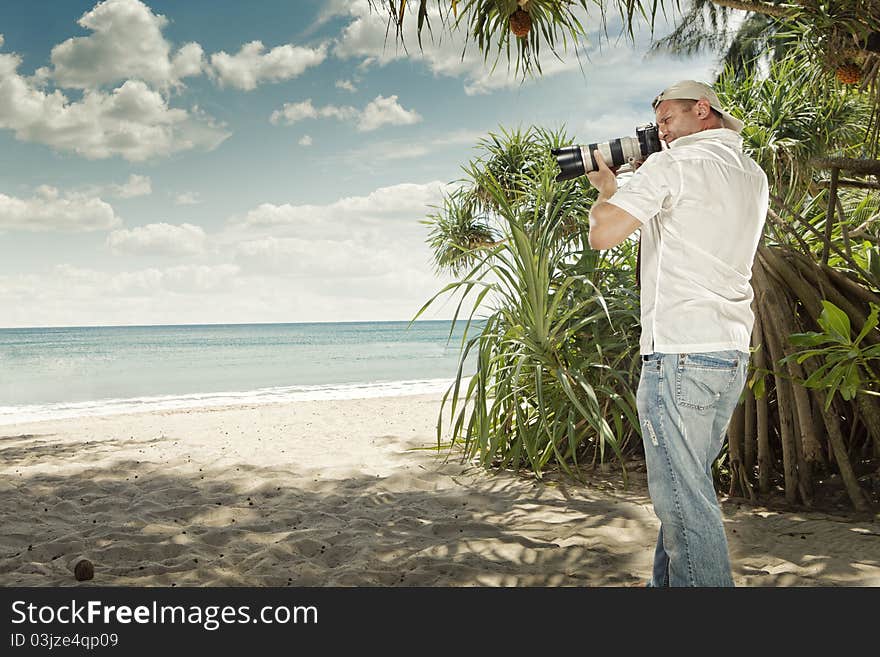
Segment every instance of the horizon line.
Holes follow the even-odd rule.
[[[392,320],[352,320],[336,321],[326,320],[291,322],[227,322],[205,323],[163,324],[130,324],[108,325],[99,324],[91,325],[62,325],[40,326],[0,326],[0,331],[23,330],[56,329],[114,328],[119,328],[198,327],[221,326],[265,326],[323,324],[369,324],[394,323],[452,322],[452,318],[444,319]]]

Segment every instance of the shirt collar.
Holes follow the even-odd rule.
[[[738,149],[742,149],[743,140],[742,136],[734,131],[727,128],[717,128],[700,131],[689,135],[679,137],[670,144],[670,148],[674,148],[700,142],[706,140],[718,140]]]

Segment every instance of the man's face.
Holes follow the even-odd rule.
[[[669,143],[680,137],[696,133],[702,129],[701,120],[697,117],[700,105],[696,103],[680,102],[676,100],[663,100],[654,110],[660,138]]]

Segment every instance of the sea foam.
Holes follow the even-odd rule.
[[[428,379],[365,383],[276,387],[248,391],[139,397],[76,402],[40,404],[13,406],[0,406],[0,425],[6,425],[89,416],[97,416],[197,408],[232,406],[243,406],[302,401],[355,399],[444,393],[453,381],[446,379]]]

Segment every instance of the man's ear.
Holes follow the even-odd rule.
[[[704,119],[709,117],[711,113],[711,105],[707,99],[699,99],[696,104],[697,116],[700,119]]]

